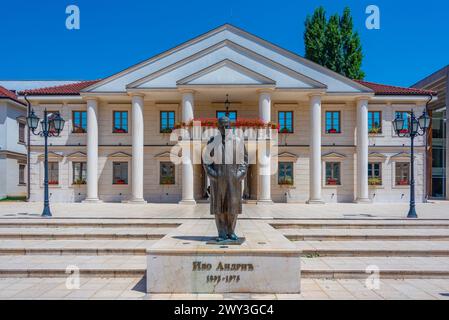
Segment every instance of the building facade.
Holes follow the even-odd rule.
[[[0,85],[0,178],[0,200],[9,197],[24,197],[27,195],[26,182],[27,149],[26,120],[27,108],[17,97],[15,93]]]
[[[449,195],[447,191],[449,187],[449,171],[447,170],[449,163],[449,159],[447,155],[447,151],[449,146],[449,141],[447,138],[447,134],[449,127],[449,123],[447,120],[447,107],[449,104],[449,67],[448,65],[415,84],[414,87],[419,88],[436,91],[438,94],[438,100],[434,101],[429,104],[429,112],[432,117],[432,126],[428,144],[430,147],[428,155],[427,183],[427,193],[429,198],[434,199],[449,199]]]
[[[388,86],[349,79],[233,26],[225,25],[103,80],[81,82],[25,91],[37,115],[41,117],[45,109],[51,113],[59,112],[68,123],[59,138],[50,138],[50,192],[52,201],[69,202],[167,202],[189,204],[207,200],[207,180],[200,165],[187,161],[177,166],[169,160],[174,142],[170,141],[170,132],[175,127],[189,124],[194,120],[217,118],[225,112],[225,99],[229,96],[230,120],[261,121],[268,125],[277,124],[279,131],[278,155],[268,154],[267,158],[276,157],[278,171],[270,176],[260,174],[264,169],[261,163],[251,164],[245,184],[245,199],[253,203],[288,202],[328,203],[337,202],[407,202],[409,197],[410,161],[409,139],[399,137],[394,133],[391,122],[397,115],[406,118],[411,110],[421,115],[432,91]],[[31,201],[41,201],[43,192],[43,140],[33,136],[31,143]],[[416,188],[418,202],[425,198],[425,137],[415,140]]]

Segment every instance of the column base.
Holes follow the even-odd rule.
[[[130,200],[122,201],[122,203],[133,204],[148,204],[146,203],[148,202],[143,199],[132,199]]]
[[[97,198],[86,198],[86,199],[81,202],[84,203],[88,203],[86,204],[97,203],[103,203],[103,201]]]
[[[372,203],[372,200],[368,198],[358,198],[353,202],[359,204],[368,203]]]
[[[194,200],[182,200],[177,204],[184,205],[196,205],[196,201]]]
[[[271,205],[275,203],[270,199],[271,200],[257,200],[257,205]]]
[[[323,200],[319,199],[311,199],[307,201],[306,204],[325,204],[325,202]]]

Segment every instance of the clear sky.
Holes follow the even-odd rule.
[[[355,25],[361,36],[365,58],[363,68],[366,73],[366,80],[396,85],[408,86],[449,63],[449,0],[427,0],[423,1],[409,0],[349,0],[345,1],[327,0],[259,0],[255,1],[235,0],[220,1],[208,0],[176,1],[129,0],[123,1],[78,0],[18,1],[1,1],[0,10],[0,80],[33,80],[97,79],[108,76],[225,23],[230,23],[247,31],[294,52],[304,55],[303,34],[305,17],[322,4],[329,14],[342,11],[345,6],[351,7]],[[66,7],[71,4],[79,5],[81,15],[81,30],[66,30]],[[380,30],[368,30],[365,26],[366,15],[365,10],[372,3],[380,8]]]

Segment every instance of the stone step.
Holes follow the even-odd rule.
[[[308,228],[317,229],[319,228],[324,229],[449,229],[449,224],[448,220],[369,220],[356,220],[339,219],[335,220],[317,220],[313,221],[297,222],[297,220],[289,222],[273,222],[269,224],[276,229],[310,229]]]
[[[75,270],[83,277],[141,277],[145,275],[146,267],[146,256],[140,256],[117,255],[111,256],[82,256],[78,255],[58,256],[36,255],[38,256],[0,256],[0,277],[66,277]],[[328,278],[343,279],[348,278],[357,279],[361,278],[366,279],[374,270],[378,270],[380,278],[393,278],[397,279],[410,278],[449,278],[449,258],[445,258],[383,257],[366,257],[362,258],[348,257],[325,257],[321,258],[302,258],[301,278]]]
[[[12,227],[4,228],[0,227],[0,240],[7,239],[40,239],[44,240],[73,239],[108,239],[112,240],[117,239],[133,239],[137,240],[160,239],[172,230],[174,228],[131,228],[127,227],[121,228],[115,228],[75,227],[33,227],[26,228],[18,228]]]
[[[331,278],[340,279],[349,278],[353,279],[362,278],[366,279],[375,272],[379,274],[380,278],[393,278],[397,279],[410,278],[449,278],[449,257],[323,257],[319,258],[302,258],[302,277],[307,278]]]
[[[145,255],[146,249],[152,246],[157,240],[0,240],[0,255],[88,255]]]
[[[140,277],[145,275],[146,265],[146,257],[140,256],[117,255],[111,256],[85,256],[77,255],[57,256],[38,255],[34,256],[0,256],[0,277],[65,277],[77,271],[81,276],[110,278],[117,277]]]
[[[406,229],[372,229],[368,228],[346,229],[328,229],[318,228],[300,229],[294,228],[292,229],[283,229],[279,230],[284,236],[293,241],[323,240],[330,241],[330,240],[339,241],[370,240],[440,240],[438,241],[449,240],[449,229],[425,229],[421,228],[415,229],[410,228]]]
[[[151,219],[76,219],[53,219],[49,220],[45,219],[2,219],[0,222],[0,228],[37,228],[35,227],[54,228],[79,227],[90,228],[174,228],[179,227],[182,223],[166,222],[156,222]]]
[[[299,241],[294,243],[303,251],[303,257],[432,257],[449,256],[449,241]]]

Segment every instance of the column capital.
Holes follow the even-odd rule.
[[[99,98],[94,96],[85,96],[83,97],[86,102],[92,101],[97,102],[99,101]]]
[[[308,97],[312,99],[312,98],[316,97],[320,97],[320,98],[324,96],[326,94],[323,92],[311,92],[313,93],[309,93],[308,96]]]
[[[143,97],[145,97],[145,93],[137,92],[128,92],[128,95],[132,97],[132,98],[137,97],[145,98]]]
[[[196,91],[192,89],[185,88],[182,88],[178,89],[180,93],[185,94],[194,94]]]
[[[276,90],[273,88],[263,88],[261,89],[257,89],[257,93],[260,94],[271,94]]]
[[[364,96],[359,96],[355,98],[356,102],[361,102],[359,101],[365,100],[369,101],[372,97],[373,96],[366,95]]]

